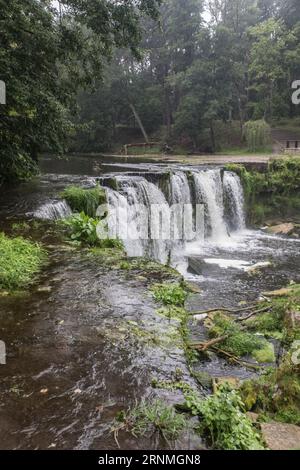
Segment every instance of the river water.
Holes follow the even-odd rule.
[[[50,254],[50,264],[43,270],[38,285],[32,287],[26,296],[0,298],[0,337],[7,345],[7,366],[0,366],[0,449],[15,449],[111,449],[117,446],[110,429],[116,414],[142,398],[161,393],[171,403],[179,400],[176,393],[154,391],[150,385],[153,377],[165,380],[172,379],[176,367],[181,369],[184,380],[192,383],[182,349],[175,341],[162,341],[159,347],[144,343],[129,334],[128,328],[142,327],[150,335],[172,337],[176,325],[155,313],[157,307],[147,292],[148,280],[133,273],[126,274],[107,268],[86,253],[66,249],[51,232],[31,233],[47,246]],[[142,202],[149,210],[152,204],[163,204],[167,214],[172,204],[203,204],[205,213],[204,232],[194,240],[167,241],[123,240],[130,256],[146,255],[163,262],[170,261],[184,277],[199,287],[202,292],[188,296],[187,306],[191,311],[223,306],[233,307],[244,301],[254,301],[263,291],[281,287],[291,281],[300,281],[300,240],[267,235],[263,230],[252,230],[246,227],[242,191],[238,178],[233,174],[215,166],[183,166],[177,163],[160,164],[143,161],[127,162],[84,157],[75,157],[68,160],[54,160],[48,156],[41,163],[41,176],[19,187],[3,190],[0,195],[0,228],[9,232],[12,222],[29,219],[53,219],[69,215],[70,209],[59,197],[60,191],[71,183],[91,187],[99,181],[106,186],[111,210],[128,201],[130,208],[130,218],[138,231],[136,205]],[[248,378],[252,373],[239,366],[229,366],[225,361],[214,356],[197,364],[197,370],[208,372],[214,377],[233,376]],[[122,448],[156,448],[159,444],[153,439],[136,440],[124,432],[118,441]],[[201,444],[190,434],[176,444],[176,448],[198,448]],[[192,339],[201,339],[203,333],[199,324],[190,322],[190,332]],[[271,262],[256,275],[251,275],[248,270],[253,264]]]

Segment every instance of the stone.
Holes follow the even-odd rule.
[[[292,223],[282,223],[284,224],[275,225],[268,228],[267,231],[272,234],[285,235],[290,235],[295,229],[295,225]]]
[[[202,293],[202,290],[196,283],[192,282],[188,281],[190,282],[185,281],[186,286],[189,291],[193,293]]]
[[[292,424],[278,423],[261,423],[261,429],[262,435],[269,449],[274,450],[293,450],[300,449],[300,427]]]
[[[208,316],[208,314],[197,314],[193,316],[193,319],[197,322],[203,322]]]
[[[245,271],[251,274],[254,274],[260,271],[261,269],[266,268],[272,265],[272,263],[268,261],[264,262],[259,262],[249,267],[247,267],[246,266]]]

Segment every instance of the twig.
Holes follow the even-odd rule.
[[[225,336],[218,337],[214,339],[207,342],[191,344],[190,347],[192,347],[192,348],[203,352],[212,347],[216,344],[222,342],[227,339],[229,335],[223,335]]]
[[[241,317],[240,317],[236,320],[241,322],[246,320],[257,314],[269,311],[270,310],[270,306],[260,309],[256,310],[248,314],[247,316]]]
[[[217,352],[231,359],[232,361],[237,363],[245,367],[251,368],[256,370],[264,367],[265,366],[255,365],[257,364],[252,364],[248,362],[241,360],[235,356],[229,353],[228,352],[214,346],[213,345],[212,349]]]
[[[255,302],[255,305],[245,307],[237,309],[231,309],[224,307],[222,307],[211,309],[200,311],[189,312],[190,315],[199,315],[212,313],[220,311],[221,312],[235,313],[239,313],[245,311],[254,310],[252,309],[257,308],[257,304]]]

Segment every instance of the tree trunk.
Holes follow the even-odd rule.
[[[216,149],[215,134],[214,130],[213,121],[210,121],[210,133],[212,149],[212,152],[215,153]]]
[[[139,126],[144,137],[146,143],[149,143],[149,139],[142,122],[139,115],[138,114],[134,105],[130,103],[130,107],[133,112],[135,118]]]

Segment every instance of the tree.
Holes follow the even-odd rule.
[[[70,116],[75,113],[77,93],[79,89],[93,86],[102,78],[104,63],[111,58],[114,47],[129,47],[135,57],[139,56],[138,45],[141,38],[140,17],[146,14],[157,19],[157,6],[160,0],[125,0],[117,2],[106,0],[65,0],[60,2],[62,7],[60,12],[53,8],[51,0],[0,0],[0,28],[1,32],[0,77],[6,83],[7,93],[7,104],[0,107],[0,136],[1,140],[0,159],[0,182],[14,178],[24,178],[32,172],[38,153],[44,149],[59,152],[64,150],[66,138],[72,128]]]

